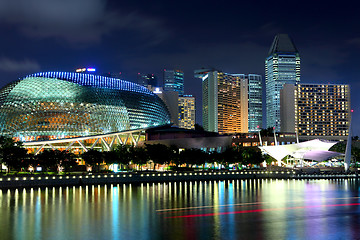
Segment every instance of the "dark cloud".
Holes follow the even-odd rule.
[[[56,0],[2,0],[0,3],[0,22],[13,26],[21,33],[32,38],[46,38],[53,37],[63,39],[72,43],[90,43],[99,42],[103,36],[112,32],[124,30],[136,32],[140,37],[147,36],[146,40],[152,44],[157,44],[167,37],[168,32],[163,26],[161,22],[157,19],[143,15],[135,11],[131,12],[121,11],[120,9],[114,10],[110,10],[106,8],[107,0],[64,0],[60,1]]]
[[[299,51],[301,55],[302,59],[306,61],[306,63],[314,66],[331,67],[344,63],[347,59],[349,53],[340,46],[335,44],[323,44],[319,45],[315,44],[316,45],[307,46],[303,49]]]
[[[39,71],[40,69],[40,65],[36,61],[27,59],[21,60],[14,60],[7,58],[0,58],[0,71],[5,72],[22,72],[35,71]]]
[[[352,38],[346,41],[346,44],[350,45],[351,47],[355,47],[360,48],[360,37],[356,37],[358,38]]]
[[[161,69],[165,67],[173,68],[176,67],[198,68],[210,66],[224,71],[236,73],[247,73],[252,72],[262,74],[264,70],[264,61],[268,48],[252,42],[242,42],[244,43],[230,44],[186,44],[186,47],[182,47],[182,51],[176,52],[160,52],[139,56],[127,58],[125,65],[126,69],[130,69],[136,71],[139,66],[144,69],[146,65],[145,71],[150,71],[150,69]]]
[[[298,3],[295,10],[291,4],[274,4],[270,2],[255,3],[251,1],[204,2],[198,1],[172,3],[168,1],[98,0],[0,0],[0,29],[2,33],[0,43],[3,48],[0,57],[0,85],[39,70],[48,71],[70,71],[82,66],[92,66],[97,68],[100,74],[104,72],[122,72],[122,78],[136,82],[137,72],[156,74],[161,82],[164,68],[179,68],[185,71],[185,92],[197,96],[197,115],[201,116],[201,81],[193,77],[193,70],[203,67],[213,67],[231,73],[256,73],[264,76],[264,62],[276,33],[288,33],[294,41],[300,53],[301,59],[301,82],[350,83],[354,95],[359,90],[358,54],[360,49],[359,16],[352,5],[346,4],[327,5],[324,9],[322,3],[312,3],[311,7],[303,3]],[[352,106],[359,106],[360,102],[353,94]],[[360,114],[356,113],[355,119],[360,118]],[[355,126],[358,135],[360,127]],[[196,120],[201,123],[201,117]]]

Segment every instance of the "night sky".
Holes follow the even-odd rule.
[[[347,2],[332,4],[326,1],[314,1],[306,5],[303,1],[143,1],[69,0],[1,0],[0,6],[0,87],[27,74],[42,71],[73,71],[79,67],[95,67],[99,74],[107,72],[122,73],[122,80],[136,81],[137,73],[153,73],[162,81],[162,69],[182,69],[185,74],[185,93],[195,95],[197,99],[197,122],[201,124],[201,80],[193,78],[193,70],[205,67],[213,67],[229,73],[252,73],[261,74],[264,81],[264,61],[276,33],[289,33],[300,53],[301,59],[301,83],[345,83],[351,85],[352,95],[352,107],[355,111],[353,118],[353,135],[360,135],[360,101],[358,97],[359,91],[360,15],[357,7]]]

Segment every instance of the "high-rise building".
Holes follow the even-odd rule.
[[[294,133],[295,131],[295,92],[296,86],[293,84],[284,84],[283,88],[280,91],[280,114],[281,126],[280,128],[281,132],[285,132]]]
[[[179,114],[178,112],[179,116],[178,120],[180,129],[181,128],[190,129],[194,129],[195,127],[195,97],[191,95],[183,95],[178,97]]]
[[[195,70],[195,76],[202,79],[203,111],[203,126],[205,130],[222,133],[233,133],[248,132],[248,83],[246,79],[239,76],[239,74],[229,74],[212,69],[203,69],[199,70]]]
[[[153,74],[144,74],[138,73],[137,78],[137,82],[138,84],[147,88],[149,84],[150,85],[153,87],[160,87],[158,86],[157,77]]]
[[[183,71],[179,70],[172,70],[164,69],[164,90],[167,91],[175,91],[179,93],[179,95],[183,95],[184,93],[184,75]]]
[[[175,126],[179,126],[178,113],[179,109],[178,104],[179,106],[179,93],[175,91],[164,91],[163,88],[159,87],[148,86],[148,89],[157,95],[165,104],[170,114],[170,120]]]
[[[300,81],[300,56],[298,51],[293,42],[287,34],[277,34],[271,46],[268,56],[265,61],[266,94],[266,101],[267,127],[275,127],[275,131],[280,131],[280,91],[285,83],[292,84],[298,84]]]
[[[262,76],[257,74],[248,74],[248,99],[249,103],[248,108],[248,124],[249,132],[255,132],[259,131],[262,127],[262,117],[263,113],[262,108]]]
[[[248,131],[251,132],[258,132],[262,127],[262,114],[263,116],[262,107],[262,76],[257,74],[232,74],[246,80],[248,84]]]
[[[339,84],[299,84],[295,86],[292,84],[286,84],[282,92],[281,97],[282,99],[281,112],[282,120],[281,118],[282,130],[298,132],[300,138],[307,139],[315,138],[342,139],[346,139],[349,129],[351,107],[350,100],[350,89],[349,85]]]

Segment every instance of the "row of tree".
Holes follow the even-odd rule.
[[[26,171],[30,167],[36,168],[37,166],[41,166],[43,171],[56,171],[60,170],[67,171],[71,171],[77,164],[77,160],[83,160],[87,166],[91,166],[93,171],[99,171],[101,165],[105,164],[109,165],[114,164],[118,164],[124,169],[128,169],[130,165],[134,166],[138,169],[142,169],[141,166],[145,164],[152,163],[154,169],[159,165],[170,165],[176,168],[185,166],[191,168],[195,165],[204,168],[206,163],[214,165],[220,164],[227,168],[231,163],[238,167],[242,165],[259,164],[265,160],[259,149],[250,147],[245,148],[237,147],[229,148],[221,153],[215,152],[207,153],[199,149],[192,148],[181,151],[175,146],[168,147],[161,144],[146,145],[142,147],[136,147],[129,145],[119,145],[110,151],[102,152],[93,149],[76,156],[68,151],[52,150],[45,150],[36,155],[27,153],[26,149],[23,148],[21,143],[15,142],[10,138],[0,137],[0,160],[8,167],[8,171],[12,170],[17,171]]]
[[[338,142],[338,143],[332,146],[329,150],[329,151],[333,151],[341,153],[345,153],[346,149],[346,142]],[[353,144],[351,148],[351,154],[354,161],[356,162],[360,161],[360,148],[359,148]],[[355,139],[355,141],[357,137],[356,135]],[[354,141],[354,138],[353,139]]]
[[[204,168],[206,163],[215,165],[215,163],[223,165],[227,169],[231,163],[239,167],[243,165],[254,165],[262,163],[264,161],[264,157],[259,149],[250,147],[244,148],[236,147],[226,149],[223,153],[213,152],[209,153],[205,152],[200,149],[191,148],[180,151],[177,147],[173,146],[168,147],[168,146],[160,144],[150,144],[143,147],[136,147],[129,145],[119,145],[112,150],[107,152],[100,152],[96,150],[89,150],[81,155],[82,159],[95,170],[99,170],[99,166],[104,163],[109,165],[114,164],[118,164],[124,168],[129,168],[129,165],[137,165],[136,169],[141,169],[141,166],[151,162],[154,169],[155,169],[157,165],[170,165],[179,168],[184,166],[191,168],[195,165]]]
[[[53,150],[45,150],[40,153],[36,155],[27,152],[27,150],[23,147],[21,142],[16,142],[11,138],[0,136],[0,164],[2,163],[7,166],[9,173],[11,170],[18,171],[27,171],[30,167],[34,167],[41,166],[44,171],[52,171],[54,172],[62,169],[66,171],[70,171],[74,166],[78,165],[76,156],[74,154],[67,151]]]

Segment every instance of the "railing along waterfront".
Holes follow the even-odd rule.
[[[0,188],[36,187],[75,185],[108,184],[119,183],[132,183],[155,182],[190,181],[215,180],[249,179],[333,179],[341,179],[358,178],[358,174],[354,173],[350,174],[340,173],[325,174],[317,173],[308,174],[304,173],[297,173],[294,171],[251,171],[205,171],[183,172],[136,172],[101,174],[95,174],[61,175],[37,175],[15,176],[0,176]]]

